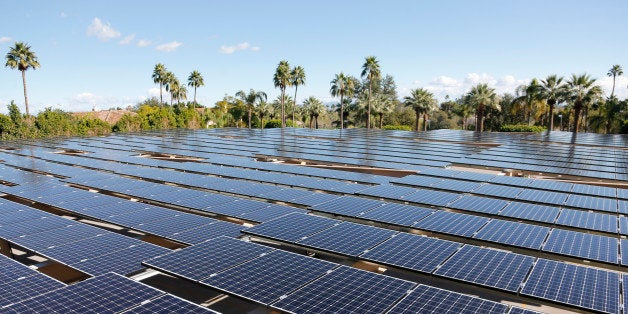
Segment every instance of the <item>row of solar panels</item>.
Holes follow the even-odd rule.
[[[45,275],[18,262],[6,256],[0,254],[0,308],[14,303],[18,300],[23,300],[40,294],[45,291],[55,290],[66,286],[65,284]]]
[[[0,289],[6,288],[0,297],[5,303],[0,303],[0,312],[5,313],[144,313],[172,312],[183,313],[218,313],[213,311],[114,273],[107,273],[72,285],[66,286],[55,281],[46,284],[43,280],[37,281],[32,279],[40,277],[31,276],[8,283],[9,286],[0,283]],[[25,290],[30,290],[31,294],[24,294]],[[3,266],[0,261],[0,269],[6,270]]]
[[[144,268],[139,264],[142,260],[167,253],[170,250],[82,223],[57,216],[13,202],[3,200],[0,204],[0,238],[20,247],[78,270],[86,274],[94,276],[113,271],[123,274],[128,274],[136,272]]]
[[[243,231],[247,234],[304,247],[338,254],[364,260],[484,286],[515,293],[519,293],[588,309],[606,312],[615,313],[619,311],[619,290],[621,277],[618,273],[589,267],[570,265],[560,262],[507,252],[404,233],[304,214],[292,214],[253,227]]]
[[[248,242],[221,237],[144,262],[148,267],[250,300],[282,311],[295,313],[467,313],[481,311],[485,313],[526,313],[525,310],[486,300],[415,283],[353,268]]]

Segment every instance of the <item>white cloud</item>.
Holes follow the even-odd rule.
[[[126,45],[132,42],[135,37],[135,34],[133,34],[125,37],[121,40],[119,42],[120,45]]]
[[[84,92],[75,96],[73,99],[76,103],[83,104],[93,104],[98,101],[98,97],[92,93],[88,92]]]
[[[440,76],[430,82],[431,85],[440,86],[445,86],[452,87],[459,86],[460,82],[454,78],[447,76]]]
[[[170,52],[174,51],[183,44],[180,42],[174,41],[172,42],[171,42],[163,44],[156,46],[156,50],[166,52]]]
[[[399,90],[402,97],[408,95],[411,89],[421,87],[425,88],[434,94],[436,98],[442,101],[447,94],[452,98],[456,98],[466,93],[474,86],[481,83],[484,83],[495,89],[498,94],[509,93],[514,93],[515,89],[520,85],[529,83],[530,79],[519,79],[512,75],[508,75],[497,78],[486,73],[468,73],[463,79],[442,75],[435,78],[424,84],[419,81],[414,81],[408,86],[401,86]]]
[[[160,89],[158,87],[155,87],[151,88],[147,91],[148,97],[159,97],[160,93]]]
[[[615,96],[619,98],[619,99],[623,99],[628,98],[628,76],[623,75],[616,77]],[[599,86],[603,88],[604,92],[604,96],[606,97],[610,96],[611,90],[612,92],[613,79],[612,77],[604,76],[603,78],[599,78],[596,82]]]
[[[66,18],[69,16],[64,12],[60,12],[59,16],[62,18]]]
[[[152,42],[148,40],[144,39],[142,39],[138,41],[137,44],[138,47],[146,47],[152,44]]]
[[[110,23],[103,23],[99,18],[95,17],[92,22],[87,29],[87,36],[96,36],[99,40],[103,41],[107,41],[111,39],[120,37],[121,33],[116,30],[112,27],[111,27]]]
[[[4,37],[0,37],[0,43],[6,43],[11,41],[12,39],[11,37],[3,36]]]
[[[229,46],[225,45],[223,45],[219,48],[219,52],[223,54],[232,54],[237,51],[243,51],[247,50],[254,51],[259,51],[261,48],[258,46],[252,46],[247,42],[243,42],[238,44]]]

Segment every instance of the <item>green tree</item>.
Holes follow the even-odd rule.
[[[256,107],[256,112],[260,119],[260,128],[264,128],[264,117],[268,117],[272,115],[273,111],[273,107],[272,107],[266,100],[257,102]]]
[[[554,114],[554,110],[557,103],[563,101],[565,94],[565,90],[562,84],[563,78],[556,75],[549,75],[546,79],[542,80],[539,86],[538,94],[541,99],[544,99],[549,107],[548,120],[547,132],[549,133],[553,130]]]
[[[330,92],[333,97],[340,97],[340,128],[343,129],[344,127],[344,122],[345,118],[344,113],[344,97],[348,96],[353,94],[355,86],[354,81],[351,77],[347,76],[342,72],[335,75],[334,79],[331,82],[331,87]]]
[[[600,102],[597,109],[597,113],[591,117],[590,122],[591,126],[597,131],[601,129],[605,130],[606,134],[610,134],[613,133],[613,130],[618,130],[621,125],[623,121],[622,112],[626,102],[619,101],[616,96],[612,96],[604,101]],[[623,115],[625,116],[625,112]]]
[[[285,96],[286,89],[291,83],[291,71],[289,63],[285,60],[281,60],[277,67],[273,78],[274,86],[280,89],[281,93],[281,125],[284,129],[286,125],[285,120],[285,102],[286,94]]]
[[[574,114],[574,125],[573,132],[578,134],[580,118],[582,111],[601,97],[602,93],[602,89],[597,85],[595,85],[596,80],[591,78],[588,74],[576,75],[572,73],[572,77],[567,81],[565,90],[567,99],[573,104]]]
[[[318,117],[324,113],[326,109],[322,102],[314,96],[311,96],[304,101],[304,105],[310,118],[309,128],[312,129],[312,122],[315,121],[314,125],[317,130],[319,125],[318,122]]]
[[[27,87],[25,74],[27,69],[36,69],[40,67],[40,64],[37,57],[33,51],[32,52],[30,46],[22,42],[16,42],[14,47],[12,47],[6,56],[6,62],[5,66],[13,69],[17,69],[21,71],[23,84],[23,89],[25,101],[25,105],[26,115],[30,116],[28,99],[27,92]]]
[[[411,107],[415,113],[415,132],[420,130],[419,126],[420,116],[423,115],[423,122],[425,132],[427,129],[427,115],[430,111],[434,110],[437,105],[437,102],[432,93],[422,88],[418,88],[410,91],[410,95],[405,97],[404,98],[404,102],[407,107]]]
[[[248,110],[248,128],[251,129],[252,113],[256,103],[266,102],[268,96],[262,91],[256,91],[251,88],[248,94],[241,90],[236,93],[235,97],[240,99],[246,106]]]
[[[383,123],[384,115],[390,114],[394,109],[395,103],[394,99],[391,98],[387,95],[382,93],[375,96],[373,100],[373,113],[379,117],[379,128],[382,129],[383,127]]]
[[[365,58],[365,62],[362,66],[361,76],[368,79],[368,104],[366,124],[367,124],[367,129],[370,129],[371,102],[372,86],[374,81],[380,78],[380,74],[381,75],[379,62],[375,56],[369,56]]]
[[[182,99],[183,100],[187,100],[187,89],[185,85],[177,81],[174,84],[172,89],[171,90],[172,98],[178,102],[176,103],[180,103]]]
[[[526,116],[527,124],[531,125],[534,108],[538,107],[540,102],[542,102],[542,99],[539,95],[539,91],[540,87],[537,79],[532,79],[530,84],[518,86],[516,90],[517,96],[513,101],[512,110],[517,111],[522,110]]]
[[[611,69],[609,70],[607,74],[608,76],[613,78],[613,83],[611,95],[611,99],[614,95],[614,92],[616,80],[616,77],[619,76],[623,75],[623,70],[621,66],[619,65],[613,65]]]
[[[198,87],[204,86],[204,80],[200,72],[195,70],[189,75],[188,80],[188,86],[194,87],[194,105],[197,104],[196,92]]]
[[[166,68],[162,63],[159,63],[155,65],[152,76],[153,81],[155,84],[159,84],[160,92],[160,103],[163,104],[163,97],[162,93],[163,85],[166,81],[166,76],[168,72]]]
[[[461,124],[462,130],[467,130],[468,127],[467,124],[468,119],[473,112],[473,107],[471,104],[470,99],[468,96],[464,96],[466,97],[462,97],[459,101],[457,101],[452,111],[455,115],[461,118]]]
[[[172,105],[173,101],[173,89],[176,89],[175,90],[180,86],[179,81],[174,74],[174,73],[167,71],[164,75],[164,84],[166,91],[170,93],[171,97],[170,101],[170,105]]]
[[[305,84],[306,80],[306,75],[304,70],[302,66],[298,66],[292,69],[290,77],[291,77],[290,81],[290,85],[295,87],[295,93],[294,98],[295,102],[292,108],[292,122],[294,126],[295,124],[295,112],[297,104],[297,92],[298,86],[303,85]]]
[[[493,108],[500,111],[499,99],[495,92],[493,88],[489,88],[487,84],[479,84],[474,86],[468,94],[468,100],[475,110],[478,121],[476,127],[476,132],[483,132],[484,128],[484,122],[488,108]]]

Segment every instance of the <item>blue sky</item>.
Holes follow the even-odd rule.
[[[203,74],[206,85],[198,90],[199,103],[211,106],[225,95],[252,88],[265,91],[272,100],[280,93],[271,83],[276,64],[282,59],[304,67],[307,75],[307,84],[299,89],[299,101],[309,96],[316,96],[326,102],[334,101],[329,94],[330,81],[339,71],[358,76],[365,57],[374,54],[380,61],[382,73],[394,75],[400,96],[407,95],[411,88],[422,87],[430,89],[442,100],[446,94],[456,98],[478,82],[488,82],[500,92],[513,92],[517,85],[552,74],[590,73],[610,93],[611,80],[605,75],[612,64],[621,64],[628,73],[628,0],[586,1],[570,0],[530,1],[323,1],[61,1],[2,0],[0,4],[0,50],[4,56],[15,41],[26,41],[38,55],[42,68],[27,72],[29,98],[34,112],[49,106],[75,111],[130,105],[159,93],[150,77],[155,63],[162,62],[183,81],[195,69]],[[21,79],[18,71],[3,67],[0,71],[0,111],[6,111],[6,105],[11,99],[23,106]],[[628,76],[618,78],[617,95],[628,98]]]

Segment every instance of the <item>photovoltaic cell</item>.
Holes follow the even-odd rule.
[[[122,313],[129,314],[142,314],[165,313],[193,314],[200,313],[213,313],[217,314],[219,313],[206,308],[176,297],[171,295],[165,295],[149,301]]]
[[[566,255],[579,257],[592,260],[610,263],[617,264],[618,260],[618,246],[619,242],[617,238],[559,229],[553,229],[543,249],[545,251]]]
[[[255,226],[242,231],[245,233],[291,242],[297,242],[305,237],[321,231],[340,223],[340,221],[330,219],[306,214],[290,214]]]
[[[215,238],[220,236],[237,237],[241,236],[241,231],[247,228],[238,224],[222,221],[217,221],[212,223],[195,228],[179,232],[171,235],[170,238],[183,243],[194,244],[200,243],[210,239]]]
[[[260,303],[267,305],[277,300],[284,295],[291,292],[337,267],[336,264],[284,251],[276,250],[265,255],[219,273],[200,282],[214,288]]]
[[[536,250],[540,250],[543,243],[550,231],[551,228],[539,226],[521,223],[502,220],[497,219],[493,219],[480,230],[474,237],[475,238],[493,242],[528,248]]]
[[[63,283],[51,278],[36,271],[32,270],[32,273],[25,277],[21,277],[10,280],[4,281],[0,283],[0,308],[16,303],[28,298],[35,297],[42,294],[65,287]]]
[[[453,242],[422,236],[405,233],[399,233],[392,238],[371,249],[367,252],[361,255],[360,258],[384,264],[422,272],[430,273],[436,269],[436,267],[457,251],[461,244]]]
[[[143,261],[143,264],[151,268],[195,281],[199,281],[212,275],[255,258],[274,250],[268,247],[227,237],[219,237],[207,241],[151,259]]]
[[[473,189],[473,194],[477,194],[494,196],[499,197],[511,199],[515,199],[523,190],[523,188],[506,186],[502,185],[492,184],[485,184],[474,190]]]
[[[505,290],[516,292],[525,279],[528,272],[532,267],[534,261],[533,257],[467,245],[466,245],[450,258],[440,267],[433,273],[446,277]]]
[[[431,215],[420,221],[413,226],[415,228],[450,234],[460,235],[461,236],[470,237],[490,220],[489,218],[457,213],[442,211],[436,211]]]
[[[618,207],[617,201],[616,199],[597,197],[585,195],[580,195],[572,194],[566,201],[565,205],[567,206],[586,209],[596,210],[614,213],[617,213]]]
[[[456,193],[447,192],[430,190],[419,190],[414,193],[404,196],[400,199],[410,202],[432,205],[437,206],[445,206],[450,203],[454,201],[460,197],[460,195]]]
[[[400,199],[404,196],[416,192],[416,189],[414,188],[392,185],[378,185],[359,191],[359,194],[389,199]]]
[[[516,218],[534,221],[538,221],[548,223],[553,223],[558,215],[559,215],[560,209],[559,207],[547,206],[527,203],[517,202],[513,201],[502,210],[498,215],[503,216]]]
[[[555,224],[570,226],[585,229],[594,230],[612,233],[617,233],[617,216],[613,215],[577,210],[563,209],[562,210]]]
[[[349,222],[344,222],[340,224],[324,230],[297,242],[299,244],[336,253],[353,256],[359,255],[378,244],[390,238],[398,232]]]
[[[496,214],[509,203],[503,200],[477,196],[469,195],[465,195],[448,205],[448,207],[469,211],[485,213],[492,214]]]
[[[377,207],[359,216],[359,218],[380,222],[404,226],[411,226],[417,222],[433,213],[435,211],[428,208],[396,203],[387,203],[383,206]]]
[[[129,275],[145,268],[140,264],[144,260],[148,259],[171,252],[170,250],[151,244],[142,242],[137,245],[107,254],[99,256],[72,264],[70,266],[79,270],[84,273],[94,276],[98,276],[110,272],[114,272],[123,275]]]
[[[508,306],[503,304],[475,297],[433,287],[424,285],[419,285],[409,294],[391,309],[387,314],[403,314],[426,313],[453,314],[466,314],[483,313],[498,314],[507,312]]]
[[[521,293],[578,307],[608,313],[619,313],[619,275],[613,272],[543,259],[538,259]]]
[[[526,189],[520,193],[517,197],[517,199],[548,204],[557,205],[562,206],[569,195],[570,194],[559,192],[553,192],[541,190],[530,189]]]
[[[288,312],[301,313],[383,313],[404,296],[416,285],[415,283],[370,272],[344,266],[340,267],[307,285],[291,293],[271,305],[274,307]]]
[[[624,266],[628,266],[628,240],[626,239],[621,239],[621,258],[622,256],[621,265]]]
[[[344,196],[325,203],[319,204],[311,207],[313,210],[348,216],[357,216],[375,208],[382,206],[387,203],[381,201],[370,199],[351,196]]]

